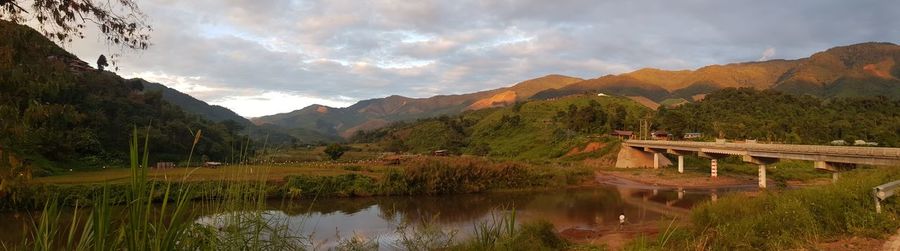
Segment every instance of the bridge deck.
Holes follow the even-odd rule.
[[[641,147],[675,148],[688,149],[695,151],[699,151],[702,149],[718,149],[736,151],[761,152],[786,153],[803,154],[828,155],[883,158],[884,159],[896,159],[900,160],[900,148],[870,147],[834,146],[806,145],[778,144],[748,143],[729,143],[707,142],[679,141],[630,140],[627,140],[625,143],[632,146]]]

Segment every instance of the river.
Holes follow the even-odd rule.
[[[263,215],[272,222],[281,222],[292,235],[306,237],[311,245],[321,250],[336,246],[340,239],[352,236],[359,236],[378,241],[380,249],[393,250],[397,245],[399,225],[418,226],[424,221],[448,233],[456,232],[456,240],[464,239],[472,233],[475,224],[488,221],[497,216],[514,211],[518,223],[540,220],[552,222],[558,231],[571,230],[599,231],[618,227],[618,216],[624,214],[628,225],[645,225],[676,217],[685,217],[693,206],[716,198],[729,191],[752,189],[747,187],[708,189],[659,188],[615,180],[595,186],[525,191],[508,191],[472,194],[437,196],[406,196],[288,200],[269,200]],[[27,216],[19,215],[0,214],[0,218],[4,221],[0,229],[8,241],[11,236],[20,236]],[[197,217],[196,222],[214,225],[228,212],[216,212]]]

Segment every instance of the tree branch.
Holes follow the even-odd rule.
[[[20,6],[13,0],[0,0],[0,6],[4,5],[8,5],[7,4],[19,9],[21,11],[25,13],[29,13],[30,14],[27,10]]]

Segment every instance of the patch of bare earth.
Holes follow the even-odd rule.
[[[885,243],[885,240],[876,239],[872,238],[860,237],[846,237],[834,241],[824,242],[816,244],[814,248],[809,250],[847,251],[868,250],[881,250]],[[889,250],[888,248],[883,250]]]
[[[600,246],[605,245],[611,250],[622,250],[627,243],[640,236],[646,236],[651,239],[661,231],[657,222],[647,222],[639,224],[627,224],[623,226],[604,226],[591,229],[577,229],[573,228],[564,230],[559,234],[564,238],[573,242]]]
[[[900,229],[898,229],[898,231],[886,241],[884,243],[882,247],[882,250],[887,251],[900,251]]]
[[[584,148],[585,149],[580,149],[577,147],[573,148],[568,152],[563,156],[566,157],[582,153],[587,153],[599,150],[606,146],[604,143],[598,142],[592,142],[587,144]]]

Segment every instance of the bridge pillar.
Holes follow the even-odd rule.
[[[683,173],[684,171],[684,162],[683,157],[682,155],[678,155],[678,173]]]
[[[656,169],[658,169],[660,164],[659,161],[659,153],[655,153],[654,151],[653,156],[654,160],[653,164],[653,168]]]
[[[711,159],[711,176],[712,178],[716,178],[717,176],[717,167],[718,169],[717,159]]]
[[[664,156],[659,156],[660,153],[656,152],[646,151],[642,148],[637,148],[624,144],[623,144],[618,153],[615,166],[618,168],[634,168],[663,167],[671,165],[672,163],[669,159]]]
[[[840,174],[839,172],[833,172],[832,175],[832,183],[836,183],[839,178]]]
[[[766,165],[764,164],[760,164],[759,167],[759,188],[764,189],[765,189],[767,184],[766,175]]]

